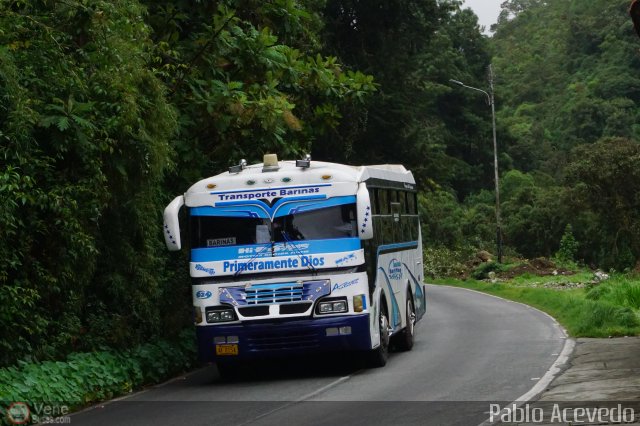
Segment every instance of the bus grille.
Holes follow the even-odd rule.
[[[236,307],[275,304],[281,304],[295,302],[305,301],[313,302],[319,298],[329,294],[331,290],[330,280],[312,280],[314,281],[265,284],[258,284],[246,286],[226,287],[220,289],[220,302],[230,304]]]
[[[303,294],[303,283],[285,283],[283,284],[274,284],[256,285],[245,289],[246,299],[247,304],[272,304],[301,301]]]
[[[319,347],[319,341],[315,332],[294,332],[290,334],[257,334],[247,337],[247,342],[249,351],[278,351],[287,350],[310,349]]]

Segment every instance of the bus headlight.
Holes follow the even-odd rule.
[[[332,302],[333,312],[347,312],[348,308],[347,307],[347,302],[345,301],[339,301],[337,302]]]
[[[319,308],[319,313],[325,314],[323,313],[329,313],[333,312],[332,302],[326,302],[324,303],[320,303]]]
[[[319,302],[315,313],[322,314],[331,314],[348,312],[348,304],[346,298],[340,298],[338,299],[326,300]]]
[[[206,308],[206,323],[214,323],[235,321],[236,319],[235,312],[230,308],[226,308],[217,307],[213,308]]]

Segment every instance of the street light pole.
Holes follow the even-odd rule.
[[[496,238],[498,262],[502,264],[502,257],[503,253],[502,246],[501,217],[500,202],[498,160],[497,149],[496,124],[495,112],[494,89],[494,79],[491,63],[489,66],[489,80],[490,90],[489,92],[475,87],[469,86],[457,80],[450,79],[450,82],[461,86],[465,88],[481,92],[485,94],[488,102],[491,107],[492,117],[493,146],[494,162],[495,199],[496,229]]]

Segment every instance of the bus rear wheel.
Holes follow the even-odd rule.
[[[390,339],[388,315],[387,314],[386,309],[383,304],[379,311],[378,319],[380,338],[380,346],[369,353],[369,366],[373,368],[377,368],[385,366],[387,362],[389,354],[389,343]]]
[[[416,317],[413,300],[411,294],[407,294],[406,311],[406,325],[403,331],[398,334],[397,339],[394,343],[400,351],[409,351],[413,348],[414,342],[414,329],[416,321]]]

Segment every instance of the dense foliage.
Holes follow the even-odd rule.
[[[454,78],[478,85],[483,84],[490,59],[487,40],[480,34],[476,16],[469,10],[460,11],[457,1],[393,0],[358,1],[328,0],[326,16],[326,31],[327,47],[349,64],[375,76],[380,91],[369,104],[366,125],[353,140],[353,152],[318,151],[325,157],[341,161],[371,164],[399,162],[413,170],[423,187],[443,187],[456,191],[460,197],[480,188],[491,174],[491,145],[478,139],[490,135],[490,111],[483,96],[453,87],[448,80]]]
[[[177,342],[161,340],[151,342],[126,350],[105,350],[88,353],[75,353],[70,355],[63,361],[26,362],[20,361],[17,366],[0,368],[0,391],[3,401],[20,401],[29,404],[32,409],[43,403],[47,403],[59,408],[63,406],[70,410],[84,407],[95,402],[129,393],[134,389],[167,379],[193,366],[196,358],[193,330],[182,333]],[[14,424],[8,421],[4,404],[0,408],[0,424]],[[33,423],[38,423],[37,414],[33,409],[31,414]]]
[[[342,68],[337,58],[321,55],[319,7],[286,0],[270,2],[155,2],[86,0],[78,2],[10,1],[0,3],[0,198],[0,365],[22,358],[58,358],[71,351],[96,349],[102,346],[124,347],[159,335],[172,336],[189,320],[189,288],[184,257],[165,255],[159,228],[164,203],[192,183],[242,157],[255,160],[268,150],[289,157],[309,150],[313,141],[338,125],[343,114],[358,115],[362,103],[375,89],[372,77]]]
[[[152,59],[149,30],[141,18],[145,10],[136,1],[68,3],[50,2],[3,2],[0,8],[0,96],[2,100],[0,112],[0,192],[2,198],[0,220],[0,348],[0,363],[31,355],[40,359],[74,349],[147,338],[161,321],[160,310],[166,276],[157,241],[157,220],[162,198],[160,188],[176,123],[176,111],[165,99],[165,88],[148,65]]]
[[[633,267],[640,254],[637,244],[639,221],[637,191],[637,173],[631,165],[636,161],[639,149],[640,85],[638,42],[627,14],[628,2],[624,0],[568,1],[547,2],[535,0],[512,0],[503,4],[503,11],[494,36],[495,67],[500,76],[497,89],[502,106],[498,115],[505,150],[511,159],[513,167],[532,175],[542,175],[554,180],[541,184],[545,189],[554,187],[553,196],[530,204],[531,209],[553,208],[553,216],[524,218],[530,228],[547,226],[550,232],[542,238],[547,254],[557,249],[565,228],[569,223],[578,245],[575,256],[593,264],[621,269]],[[512,244],[521,250],[535,240],[520,239],[515,235],[507,235]],[[512,222],[508,215],[505,211],[505,220]]]
[[[501,177],[501,201],[504,240],[508,247],[527,257],[558,255],[559,259],[582,261],[590,265],[621,270],[634,267],[640,256],[640,248],[637,244],[640,226],[637,171],[631,164],[637,164],[640,136],[638,124],[640,109],[640,57],[637,38],[627,14],[628,1],[622,0],[577,1],[510,0],[505,2],[491,42],[496,80],[496,98]],[[424,199],[423,208],[427,216],[428,237],[431,244],[445,243],[452,247],[466,246],[491,247],[495,239],[494,194],[490,189],[484,189],[461,200],[448,193],[431,194]],[[489,179],[484,187],[491,188]]]

